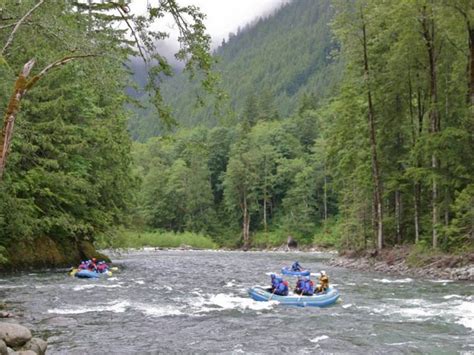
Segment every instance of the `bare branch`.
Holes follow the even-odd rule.
[[[14,36],[20,26],[31,14],[34,11],[41,5],[44,3],[44,0],[40,0],[37,4],[26,13],[16,24],[9,37],[1,52],[0,51],[0,55],[3,55],[5,51],[11,44]]]
[[[67,56],[48,65],[43,69],[36,75],[27,82],[26,87],[27,91],[29,89],[50,70],[63,65],[73,60],[81,58],[95,57],[98,55],[94,54],[86,54],[84,55],[79,55]]]
[[[124,20],[130,30],[131,31],[140,54],[146,65],[147,62],[148,64],[148,61],[145,56],[141,46],[138,38],[135,31],[128,20],[124,12],[122,7],[119,5],[116,6],[116,7],[123,20]]]

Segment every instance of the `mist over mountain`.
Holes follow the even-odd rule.
[[[311,93],[318,99],[325,98],[339,81],[338,66],[332,54],[335,48],[329,25],[334,12],[329,1],[300,0],[285,4],[267,17],[258,19],[233,34],[217,48],[214,55],[217,61],[216,70],[220,75],[222,80],[221,86],[228,96],[228,101],[219,104],[221,109],[215,110],[216,102],[212,96],[205,96],[199,84],[190,82],[187,73],[179,73],[173,77],[164,81],[162,85],[162,92],[165,99],[173,108],[175,117],[181,126],[193,126],[201,124],[211,127],[225,120],[239,120],[245,106],[245,102],[252,96],[257,99],[263,96],[273,98],[271,103],[280,116],[287,116],[294,111],[304,93]],[[150,121],[160,121],[155,113],[133,118],[130,127],[133,138],[143,140],[161,133],[153,129]],[[204,98],[205,106],[197,105],[197,96]]]

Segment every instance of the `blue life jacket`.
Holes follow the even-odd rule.
[[[299,264],[297,260],[296,262],[292,264],[291,269],[293,271],[301,271],[302,269],[302,268]]]
[[[279,283],[274,292],[274,293],[278,295],[287,296],[288,294],[288,287],[283,281]]]
[[[283,281],[283,279],[282,278],[277,276],[273,274],[271,276],[272,289],[274,289],[278,287],[278,285],[282,283]]]
[[[296,285],[296,289],[298,290],[302,290],[304,289],[305,281],[303,278],[299,278]]]
[[[309,278],[305,280],[304,279],[304,283],[303,292],[307,295],[312,295],[314,294],[314,290],[313,289],[311,280]]]

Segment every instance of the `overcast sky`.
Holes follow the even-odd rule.
[[[236,32],[238,27],[242,27],[256,18],[269,14],[283,3],[290,1],[288,0],[177,0],[180,5],[197,5],[207,17],[205,23],[208,33],[212,36],[213,49],[222,42],[222,39],[227,38],[230,32]],[[146,9],[147,0],[132,0],[130,7],[133,12],[138,13],[143,13]],[[148,0],[152,4],[157,0]]]

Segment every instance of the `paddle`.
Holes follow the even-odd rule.
[[[276,287],[275,287],[271,295],[268,300],[269,301],[271,301],[272,298],[275,293],[276,289]]]

